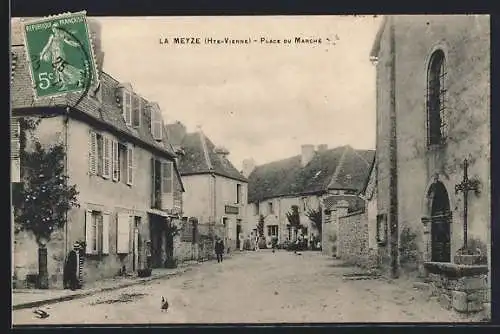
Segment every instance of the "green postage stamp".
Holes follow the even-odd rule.
[[[88,91],[89,87],[98,84],[98,76],[94,54],[86,19],[86,11],[74,13],[66,13],[25,23],[23,28],[27,57],[36,98],[51,97],[68,93]]]

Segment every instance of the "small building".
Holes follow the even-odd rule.
[[[220,237],[224,237],[226,246],[230,251],[239,248],[239,233],[245,234],[245,218],[247,195],[247,180],[233,165],[228,158],[229,153],[227,149],[215,145],[200,129],[189,134],[181,122],[166,125],[174,148],[184,153],[178,158],[180,175],[186,187],[183,200],[184,208],[184,216],[197,218],[199,234],[207,234],[211,228]]]
[[[330,228],[333,210],[337,202],[341,200],[347,200],[347,212],[356,211],[365,203],[357,196],[365,185],[369,175],[375,152],[371,150],[356,150],[349,146],[338,147],[330,149],[325,145],[319,145],[316,150],[313,145],[302,145],[300,155],[258,166],[252,170],[249,159],[244,164],[244,169],[249,175],[249,197],[248,220],[255,230],[260,218],[264,219],[266,242],[270,243],[272,237],[277,237],[279,243],[296,240],[297,235],[287,219],[287,213],[291,212],[293,206],[297,206],[300,217],[300,223],[305,227],[299,232],[311,240],[315,238],[320,238],[324,253],[331,254],[336,232],[336,228]],[[309,217],[316,213],[321,219],[313,223]]]
[[[63,269],[65,258],[75,242],[86,242],[85,263],[83,267],[83,281],[88,282],[113,276],[120,272],[133,272],[146,267],[146,241],[151,241],[153,267],[162,267],[172,245],[165,233],[166,226],[174,220],[182,216],[182,193],[184,189],[176,161],[176,156],[163,129],[161,111],[158,104],[147,100],[135,91],[130,84],[121,83],[100,69],[100,86],[94,87],[77,103],[81,95],[74,93],[52,98],[34,99],[27,59],[20,31],[12,39],[12,56],[15,61],[11,88],[12,126],[18,133],[12,137],[14,147],[20,148],[20,137],[28,139],[21,141],[21,150],[30,150],[36,141],[46,148],[58,142],[63,144],[65,155],[65,172],[69,178],[68,182],[77,186],[79,207],[74,207],[67,212],[67,219],[63,229],[54,231],[50,241],[47,245],[48,257],[49,287],[62,288]],[[13,263],[15,276],[20,286],[38,273],[37,244],[33,235],[27,232],[19,232],[14,236]],[[18,153],[11,157],[14,166],[20,166],[17,186],[23,186],[26,168],[30,168]],[[26,118],[39,119],[40,123],[33,132],[33,139],[22,125]],[[96,54],[101,52],[96,43]],[[100,67],[104,59],[100,57]]]

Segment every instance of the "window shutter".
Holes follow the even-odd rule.
[[[130,226],[130,220],[131,218],[129,214],[125,213],[119,213],[117,221],[117,254],[129,254],[129,246],[130,236],[129,232]]]
[[[153,157],[151,159],[151,202],[154,208],[156,205],[156,184],[155,163],[156,159]]]
[[[85,237],[86,247],[86,254],[93,254],[92,245],[95,240],[92,240],[92,213],[91,209],[86,211],[85,224],[85,231],[86,239]]]
[[[134,159],[133,153],[134,153],[133,147],[134,146],[131,145],[127,146],[127,183],[128,185],[132,185],[133,183],[133,179]]]
[[[103,172],[102,176],[107,179],[110,177],[111,163],[111,151],[112,149],[111,142],[110,138],[107,137],[103,137]]]
[[[11,118],[11,177],[11,182],[20,182],[20,143],[19,139],[20,133],[20,124],[18,118]]]
[[[116,140],[112,140],[112,180],[114,181],[118,181],[119,179],[119,150],[118,143]]]
[[[151,115],[151,122],[152,122],[151,126],[153,137],[155,140],[160,141],[164,138],[162,138],[163,122],[162,117],[160,112],[156,109],[153,109]]]
[[[165,193],[172,193],[173,184],[172,169],[173,164],[169,161],[165,162],[162,162],[162,192]]]
[[[140,125],[141,109],[141,98],[137,95],[134,94],[133,98],[132,99],[132,126],[137,127],[141,126]]]
[[[94,176],[97,172],[97,134],[91,130],[90,134],[90,138],[89,159],[89,173]]]
[[[123,114],[125,121],[126,124],[130,126],[132,122],[132,113],[131,115],[132,110],[131,105],[132,103],[131,98],[132,98],[131,94],[127,89],[123,89],[123,99],[122,97],[123,103]]]
[[[105,254],[109,254],[109,226],[111,217],[110,213],[103,213],[102,226],[102,253]]]

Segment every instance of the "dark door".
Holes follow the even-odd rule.
[[[432,262],[451,262],[451,257],[450,230],[450,224],[448,220],[442,218],[432,219],[431,232],[431,237],[432,243],[431,247],[432,251]]]
[[[239,223],[236,227],[236,248],[239,249],[240,247],[240,240],[241,226]]]
[[[151,256],[152,268],[158,268],[162,267],[162,258],[161,254],[162,250],[162,235],[161,222],[156,215],[151,215],[150,225],[151,245]]]

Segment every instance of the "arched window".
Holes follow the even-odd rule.
[[[445,80],[446,76],[445,63],[445,56],[442,50],[437,50],[432,55],[429,64],[427,76],[427,129],[428,145],[438,145],[443,143],[446,138],[448,128],[447,119],[445,113],[446,108],[445,101],[446,91]]]

